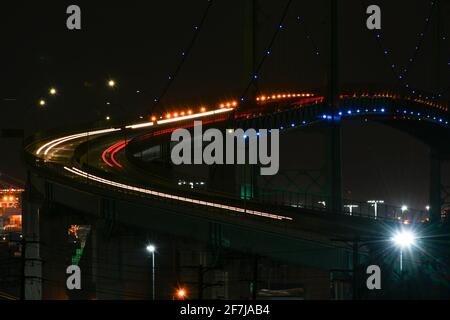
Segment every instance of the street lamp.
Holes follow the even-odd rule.
[[[108,85],[110,88],[114,88],[116,86],[116,82],[114,80],[110,80],[108,81]]]
[[[353,209],[359,208],[359,205],[355,205],[351,204],[349,205],[344,205],[344,207],[349,209],[349,213],[352,217],[353,211]]]
[[[182,300],[186,299],[187,295],[187,293],[186,289],[182,288],[179,288],[176,292],[176,298],[177,296],[178,300]]]
[[[53,87],[49,90],[50,95],[55,96],[57,93],[57,89]]]
[[[39,101],[39,105],[42,107],[46,105],[46,101],[42,99]]]
[[[396,246],[400,249],[400,271],[403,271],[403,250],[415,245],[416,241],[416,237],[414,233],[411,231],[405,230],[404,230],[397,232],[391,239],[391,240],[394,244]]]
[[[154,245],[150,244],[146,247],[146,249],[152,256],[152,297],[154,301],[155,299],[155,254],[156,248]]]
[[[372,205],[374,208],[375,215],[375,219],[377,219],[378,215],[378,204],[384,204],[384,200],[371,200],[367,202],[367,203]]]

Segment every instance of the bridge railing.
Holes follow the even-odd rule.
[[[409,208],[406,211],[403,207],[382,203],[377,204],[376,209],[374,204],[369,203],[365,201],[357,201],[343,198],[341,210],[333,213],[376,219],[397,220],[405,224],[429,222],[429,212],[426,210],[420,210]],[[252,200],[264,203],[295,208],[301,208],[319,211],[329,211],[330,197],[318,194],[302,193],[282,190],[266,189],[258,189],[257,193],[252,198]]]

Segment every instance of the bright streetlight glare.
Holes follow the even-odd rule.
[[[186,290],[184,289],[178,289],[177,291],[177,295],[178,299],[182,299],[186,298],[187,294]]]
[[[113,80],[109,80],[108,82],[108,86],[112,88],[116,86],[116,82]]]
[[[52,95],[53,96],[57,94],[57,92],[56,88],[50,88],[49,92],[51,96]]]
[[[42,99],[39,101],[39,105],[41,106],[45,106],[46,105],[46,101]]]
[[[404,212],[408,210],[408,207],[405,205],[404,204],[401,208],[401,211]]]
[[[156,247],[153,245],[148,245],[146,249],[147,249],[148,252],[153,253],[156,251]]]
[[[401,231],[397,233],[392,237],[392,239],[393,243],[397,246],[401,248],[407,248],[413,246],[415,243],[416,238],[413,232],[409,231]]]

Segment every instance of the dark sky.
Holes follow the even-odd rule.
[[[38,130],[72,126],[108,116],[119,117],[152,114],[153,98],[158,96],[189,42],[207,4],[207,0],[121,1],[17,1],[7,4],[5,0],[0,3],[1,66],[0,77],[0,128],[25,128],[27,136]],[[350,123],[344,127],[344,173],[346,189],[359,190],[359,197],[386,197],[398,202],[408,201],[419,207],[426,203],[428,164],[426,147],[402,133],[374,124],[361,131],[360,123]],[[215,0],[191,54],[162,104],[166,106],[194,106],[238,97],[250,76],[245,74],[243,30],[244,20],[243,0]],[[285,21],[284,26],[260,75],[260,87],[265,93],[323,87],[326,82],[327,58],[330,20],[327,0],[302,1],[294,0]],[[372,34],[365,26],[366,14],[360,0],[339,1],[340,82],[345,85],[377,84],[388,87],[398,84]],[[390,61],[400,66],[405,66],[412,55],[429,13],[430,1],[418,0],[375,1],[382,9],[382,24],[383,44],[389,51]],[[438,86],[437,78],[435,20],[432,19],[408,77],[411,86],[435,93]],[[286,1],[260,0],[258,14],[258,52],[262,54],[274,31]],[[0,140],[0,171],[22,178],[25,172],[20,161],[20,141]],[[66,7],[75,3],[82,8],[82,31],[66,30]],[[450,48],[448,36],[441,49],[441,87],[449,87],[448,63]],[[115,78],[119,87],[112,93],[105,85],[108,78]],[[58,88],[59,94],[54,100],[47,97],[48,88],[53,85]],[[37,100],[45,97],[49,103],[44,110],[37,107]],[[442,29],[449,35],[449,19],[442,19]],[[450,17],[449,4],[442,7],[442,17]],[[313,39],[320,52],[318,57],[308,36]],[[107,101],[113,102],[111,107],[106,106]]]

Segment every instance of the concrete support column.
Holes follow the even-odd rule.
[[[25,300],[42,300],[42,262],[40,252],[40,217],[41,205],[31,201],[27,201],[23,207],[23,238],[22,249],[24,268],[22,278],[24,288],[21,289],[24,290],[22,295]],[[29,198],[29,194],[27,194],[27,198]]]

